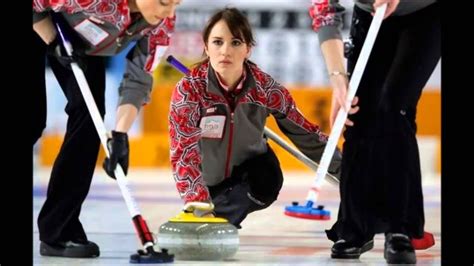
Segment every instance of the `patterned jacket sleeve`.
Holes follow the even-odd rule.
[[[73,13],[81,11],[89,1],[72,1],[50,0],[33,0],[33,23],[39,21],[48,16],[48,11],[60,12],[62,11],[70,13]]]
[[[346,9],[339,4],[339,0],[311,0],[311,5],[309,9],[309,13],[312,20],[312,27],[314,31],[318,33],[319,40],[320,44],[329,39],[341,39],[341,31],[343,24],[343,20],[342,15]]]
[[[296,146],[303,153],[314,161],[319,162],[328,139],[328,136],[323,133],[318,126],[313,124],[306,119],[297,108],[294,100],[288,90],[270,77],[267,75],[265,85],[268,99],[267,106],[271,111],[280,129]],[[328,171],[333,174],[338,175],[340,174],[340,166],[342,157],[340,151],[336,149]]]
[[[210,201],[210,195],[207,187],[205,184],[201,174],[201,159],[200,150],[198,144],[201,134],[201,130],[198,123],[201,117],[198,96],[187,76],[179,82],[173,91],[171,100],[169,118],[170,156],[174,180],[175,180],[178,192],[185,203],[193,201]]]
[[[172,18],[167,18],[157,27],[145,33],[145,37],[141,39],[127,55],[126,60],[126,69],[119,90],[120,97],[119,100],[119,105],[128,104],[132,104],[138,109],[149,102],[152,88],[152,73],[158,65],[169,46],[171,36],[174,30],[176,16]]]

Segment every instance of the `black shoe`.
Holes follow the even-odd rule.
[[[410,239],[407,235],[395,233],[387,233],[385,239],[384,258],[386,259],[387,263],[392,264],[416,264],[416,255]]]
[[[99,257],[100,253],[98,245],[93,242],[89,241],[69,241],[65,242],[61,242],[50,244],[43,242],[40,243],[40,254],[43,256],[56,256],[60,257],[83,258],[90,258]]]
[[[365,243],[361,246],[356,245],[352,242],[347,242],[343,239],[340,239],[332,246],[331,251],[331,258],[346,259],[358,259],[362,253],[366,252],[370,250],[374,247],[374,243],[373,240],[370,240]]]

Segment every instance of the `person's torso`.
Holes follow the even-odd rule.
[[[79,45],[83,52],[89,55],[111,56],[119,53],[124,49],[132,42],[137,41],[144,37],[148,32],[154,28],[141,17],[136,19],[127,18],[127,14],[118,14],[107,19],[101,18],[100,14],[89,14],[86,12],[78,12],[80,13],[66,14],[62,13],[63,17],[81,40]]]
[[[266,140],[263,135],[266,119],[270,113],[266,106],[267,102],[267,94],[260,84],[260,82],[256,82],[255,69],[247,68],[248,73],[242,90],[234,99],[234,104],[229,103],[220,90],[215,74],[211,69],[208,72],[206,88],[201,88],[200,93],[200,107],[201,117],[199,124],[202,131],[199,143],[202,159],[202,175],[207,185],[214,185],[220,183],[223,179],[231,176],[233,167],[239,165],[249,158],[263,153],[267,151],[267,147]]]

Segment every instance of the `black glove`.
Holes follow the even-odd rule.
[[[59,36],[57,36],[54,40],[54,41],[49,44],[47,48],[47,55],[51,57],[53,57],[58,60],[59,63],[64,67],[68,69],[71,69],[70,63],[76,62],[82,70],[86,71],[85,70],[86,65],[82,59],[82,55],[78,52],[75,50],[73,50],[72,56],[69,56],[66,51],[61,41]]]
[[[103,167],[106,172],[111,178],[116,179],[114,172],[118,162],[123,170],[126,176],[127,175],[129,163],[129,146],[128,137],[127,133],[112,131],[112,138],[109,138],[107,142],[107,146],[110,154],[110,158],[106,158],[103,163]]]

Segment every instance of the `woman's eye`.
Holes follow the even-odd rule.
[[[232,45],[235,46],[239,46],[243,43],[239,40],[234,40],[233,42],[232,40]]]
[[[218,45],[222,45],[223,42],[220,40],[215,40],[214,39],[213,44]]]
[[[167,6],[171,3],[167,0],[160,0],[159,3],[163,6]]]

